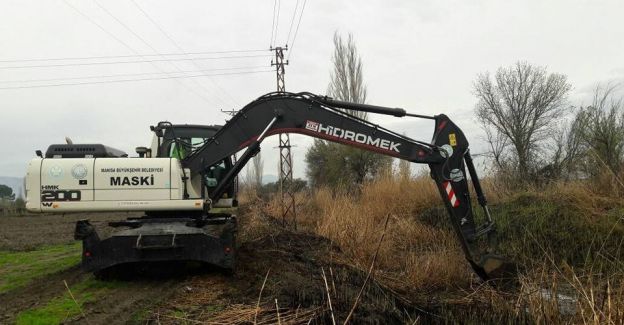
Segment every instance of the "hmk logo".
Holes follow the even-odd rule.
[[[318,122],[311,121],[307,120],[309,121],[306,121],[306,129],[311,130],[317,132],[318,132],[319,124]]]

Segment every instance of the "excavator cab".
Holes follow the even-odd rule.
[[[153,146],[157,157],[166,157],[175,158],[182,161],[192,154],[214,136],[222,126],[218,125],[201,125],[179,124],[172,124],[168,122],[159,122],[156,126],[152,126],[151,129],[155,135]],[[233,165],[233,156],[228,156],[207,168],[207,172],[202,175],[198,186],[193,186],[193,182],[190,183],[191,187],[196,187],[189,190],[191,197],[204,197],[209,196],[220,183],[224,180],[224,176],[230,171]],[[236,197],[238,180],[235,178],[226,185],[226,190],[220,198],[221,199],[214,204],[220,207],[237,206],[238,204]]]
[[[222,177],[233,167],[232,156],[227,155],[209,167],[207,173],[192,175],[189,170],[179,168],[180,163],[213,137],[221,127],[216,125],[175,125],[168,122],[161,122],[151,128],[154,134],[151,148],[137,147],[138,158],[131,158],[137,160],[165,160],[182,180],[178,186],[184,188],[184,196],[171,201],[191,201],[198,205],[202,202],[212,202],[207,209],[164,209],[145,211],[143,216],[109,223],[109,226],[121,229],[107,238],[100,238],[94,226],[87,220],[81,220],[76,224],[75,238],[83,241],[83,269],[93,271],[97,276],[104,276],[122,271],[127,267],[144,263],[191,261],[203,263],[225,270],[231,270],[234,265],[234,251],[237,223],[236,216],[229,213],[206,213],[208,209],[215,207],[228,208],[237,206],[237,180]],[[219,198],[208,199],[208,197],[219,184],[226,189]],[[172,180],[164,187],[174,187]]]

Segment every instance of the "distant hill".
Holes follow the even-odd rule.
[[[273,183],[279,180],[279,177],[275,175],[269,174],[264,174],[262,178],[262,183],[264,184]]]
[[[17,197],[21,192],[22,196],[24,192],[23,189],[23,178],[17,177],[8,177],[0,176],[0,184],[6,185],[12,188],[14,193],[15,193]]]

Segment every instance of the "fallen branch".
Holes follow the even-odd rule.
[[[89,322],[79,303],[77,301],[73,295],[66,281],[67,280],[63,280],[65,286],[71,298],[78,308],[86,323],[89,324]]]
[[[317,314],[323,312],[325,309],[319,307],[311,308],[301,308],[297,310],[280,307],[274,304],[261,306],[258,313],[257,322],[258,325],[280,324],[304,324],[310,319],[314,319]],[[257,309],[253,306],[236,304],[229,307],[225,310],[208,318],[198,320],[199,323],[210,325],[231,325],[236,324],[240,325],[247,324],[251,324]]]
[[[256,307],[256,309],[254,317],[254,325],[258,324],[257,323],[257,318],[258,312],[260,309],[260,304],[262,293],[266,283],[270,270],[270,268],[267,272],[262,285],[261,288],[258,299]]]
[[[278,325],[281,325],[281,321],[280,317],[278,301],[279,300],[275,299],[276,312],[277,316],[277,321]]]
[[[326,290],[327,294],[329,308],[332,319],[332,324],[335,325],[336,325],[336,323],[333,310],[329,288],[325,273],[323,267],[322,270],[322,274],[325,285]]]

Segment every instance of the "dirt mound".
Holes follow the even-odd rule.
[[[312,234],[283,231],[243,243],[238,250],[238,262],[236,272],[231,276],[212,274],[196,276],[190,280],[186,289],[173,296],[171,301],[155,311],[151,319],[174,323],[185,320],[215,321],[227,314],[232,323],[243,323],[254,322],[249,317],[254,316],[260,290],[267,273],[266,282],[261,297],[259,319],[268,319],[269,315],[276,317],[276,299],[280,310],[280,316],[291,315],[290,323],[307,323],[311,318],[315,324],[331,322],[331,317],[323,273],[325,272],[334,311],[334,318],[344,321],[367,275],[343,262],[337,262],[342,259],[340,250],[325,238]],[[403,304],[372,280],[359,303],[353,322],[358,323],[381,324],[402,322],[412,318],[406,312],[414,309]]]

